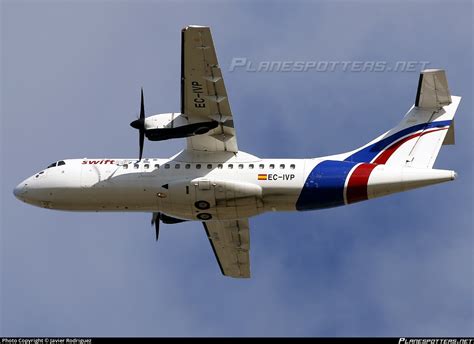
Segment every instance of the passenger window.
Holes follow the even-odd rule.
[[[190,169],[191,165],[189,164],[185,164],[185,169]]]
[[[243,169],[243,164],[239,164],[238,167],[239,169]]]
[[[260,164],[259,167],[259,169],[264,169],[264,164]]]
[[[233,169],[233,164],[228,164],[228,168],[231,169]]]
[[[285,164],[280,164],[280,169],[284,169],[285,168]]]
[[[295,169],[295,164],[291,164],[290,167],[290,169]]]
[[[179,169],[180,168],[180,164],[175,164],[175,169]]]
[[[196,164],[196,169],[201,169],[201,164]]]
[[[169,169],[170,168],[170,164],[165,164],[165,169]]]
[[[254,169],[254,164],[249,164],[249,169]]]
[[[207,169],[212,169],[212,164],[207,164]]]
[[[148,164],[144,164],[144,168],[147,169],[149,168],[149,164],[147,163]]]
[[[274,167],[274,164],[270,164],[269,167],[270,169],[274,169],[275,165]]]
[[[219,164],[217,165],[218,169],[222,169],[223,168],[223,164]]]

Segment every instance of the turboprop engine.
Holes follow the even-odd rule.
[[[158,141],[176,138],[182,138],[197,135],[202,135],[215,128],[219,125],[219,122],[211,119],[203,118],[203,120],[193,123],[189,123],[185,115],[180,113],[168,113],[145,117],[144,99],[143,94],[143,89],[141,89],[141,100],[140,113],[138,118],[130,123],[131,126],[139,131],[139,160],[141,160],[143,153],[144,139],[145,135],[150,141]]]
[[[213,120],[205,121],[189,124],[188,121],[182,113],[165,113],[151,116],[145,118],[144,123],[145,136],[152,141],[158,141],[204,134],[218,126],[218,122]],[[131,125],[135,128],[137,127]]]

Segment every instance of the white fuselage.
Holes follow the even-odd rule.
[[[20,183],[15,190],[15,195],[28,203],[46,208],[77,211],[123,211],[162,212],[174,217],[193,220],[201,211],[211,215],[213,219],[228,219],[248,217],[270,210],[295,210],[295,204],[304,182],[305,160],[299,159],[260,159],[245,153],[240,152],[223,161],[216,153],[208,156],[213,159],[206,159],[206,155],[200,154],[198,163],[188,156],[179,155],[168,159],[143,159],[139,162],[135,159],[76,159],[64,160],[64,165],[48,168]],[[207,209],[199,209],[194,205],[198,201],[206,201],[211,206]]]
[[[184,151],[169,159],[143,159],[139,162],[135,159],[75,159],[65,160],[28,178],[14,189],[15,196],[28,203],[45,208],[75,211],[124,211],[161,212],[175,218],[190,220],[225,220],[251,217],[267,211],[311,210],[338,206],[454,179],[455,172],[435,169],[397,168],[382,165],[359,163],[339,160],[337,156],[312,159],[261,159],[243,152],[232,154],[201,153],[197,154]]]

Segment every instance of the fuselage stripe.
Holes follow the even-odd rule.
[[[319,163],[314,167],[308,176],[296,204],[297,210],[307,210],[328,208],[343,205],[345,204],[344,197],[344,190],[346,179],[350,172],[356,164],[350,162],[326,160]]]
[[[369,199],[367,191],[368,182],[370,175],[373,170],[377,165],[373,164],[366,163],[362,163],[356,167],[352,174],[350,175],[346,190],[346,196],[347,204],[349,204]]]
[[[371,173],[377,165],[385,164],[396,151],[400,147],[406,142],[414,138],[438,131],[448,129],[451,121],[447,120],[420,124],[399,131],[356,152],[343,161],[327,160],[320,162],[312,169],[307,178],[296,203],[296,210],[307,210],[328,208],[361,201],[368,199],[368,184]]]
[[[382,152],[389,146],[408,135],[412,134],[418,131],[424,132],[422,131],[432,128],[440,128],[448,126],[451,124],[451,120],[447,120],[443,121],[439,121],[419,124],[399,131],[387,137],[368,146],[361,149],[347,157],[344,161],[359,162],[371,162]]]
[[[447,130],[448,128],[447,126],[446,128],[434,129],[434,130],[419,132],[412,135],[406,137],[396,142],[383,151],[380,155],[377,156],[373,162],[373,163],[378,164],[385,164],[395,151],[406,142],[417,137],[420,137],[424,135],[442,130]]]

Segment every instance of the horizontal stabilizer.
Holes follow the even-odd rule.
[[[448,87],[445,71],[441,69],[428,69],[421,72],[420,75],[416,97],[415,106],[421,108],[439,108],[443,106],[448,105],[452,102],[451,98],[451,94]]]
[[[444,140],[443,143],[443,145],[454,145],[455,143],[455,131],[454,120],[452,120],[451,124],[448,130]]]

